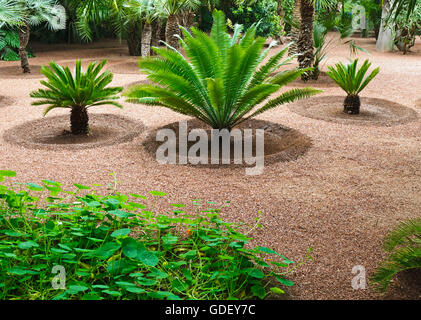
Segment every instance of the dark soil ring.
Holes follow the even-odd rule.
[[[416,100],[415,105],[416,108],[421,108],[421,99],[417,99],[419,100]]]
[[[4,96],[0,96],[0,108],[6,107],[12,105],[14,103],[14,99],[13,99],[9,97]]]
[[[127,62],[114,64],[109,66],[110,67],[107,69],[116,74],[140,74],[138,63],[134,61],[130,61],[132,62]]]
[[[131,141],[143,131],[145,127],[141,122],[134,121],[120,116],[109,114],[90,114],[90,134],[87,136],[74,136],[69,133],[69,116],[59,116],[49,117],[27,122],[7,130],[4,134],[3,138],[7,142],[31,149],[47,149],[52,150],[69,149],[73,150],[78,149],[85,149],[102,147]]]
[[[327,76],[325,72],[321,72],[319,77],[318,80],[310,80],[306,82],[302,81],[301,78],[299,78],[287,84],[287,86],[302,87],[308,87],[323,88],[334,87],[338,85],[331,79],[331,78]]]
[[[254,119],[252,119],[234,128],[243,129],[253,129],[253,155],[255,155],[255,146],[256,142],[255,133],[255,129],[264,129],[264,162],[266,166],[274,163],[281,162],[294,161],[307,152],[312,145],[311,139],[298,131],[272,122]],[[164,143],[156,140],[157,130],[166,129],[171,129],[176,133],[177,139],[177,162],[179,159],[178,148],[179,126],[179,122],[175,122],[162,127],[153,129],[146,134],[144,139],[143,146],[146,152],[155,158],[158,147]],[[211,144],[208,145],[208,164],[203,164],[193,165],[196,167],[206,167],[213,168],[221,166],[248,167],[243,158],[243,164],[234,164],[233,157],[234,144],[231,140],[231,164],[222,164],[221,158],[218,165],[211,164]],[[200,121],[196,119],[187,120],[187,133],[194,129],[202,129],[206,130],[209,138],[211,128]],[[188,141],[188,149],[197,142],[196,141]],[[244,138],[244,133],[241,129],[243,136]]]
[[[16,79],[14,78],[25,79],[33,79],[45,77],[40,73],[41,66],[39,65],[32,65],[30,64],[31,73],[23,73],[21,66],[20,68],[20,63],[18,60],[15,65],[0,67],[0,77],[3,78],[9,78]]]
[[[289,105],[290,110],[302,116],[311,118],[321,120],[344,124],[375,126],[388,126],[406,123],[417,119],[417,113],[412,109],[388,100],[373,98],[361,98],[361,107],[359,115],[350,115],[343,112],[343,103],[346,96],[327,96],[323,97],[317,97],[298,101]]]

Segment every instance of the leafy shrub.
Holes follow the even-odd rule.
[[[373,284],[379,289],[384,291],[388,288],[393,277],[400,272],[411,269],[421,269],[421,218],[415,219],[400,223],[387,237],[384,242],[384,249],[389,252],[389,256],[385,260],[377,269],[372,278]]]
[[[192,36],[187,30],[183,28],[184,40],[180,40],[185,51],[187,58],[174,49],[165,49],[153,48],[160,56],[141,59],[139,63],[140,68],[155,85],[141,85],[132,87],[125,94],[130,102],[166,107],[180,113],[193,116],[206,123],[215,129],[229,129],[248,119],[285,103],[308,97],[320,92],[312,88],[295,89],[284,92],[274,99],[265,102],[266,99],[279,90],[286,84],[296,79],[309,69],[284,71],[274,76],[270,76],[274,71],[292,59],[280,61],[289,47],[286,47],[269,59],[267,63],[257,69],[259,64],[266,57],[268,50],[262,51],[266,40],[260,37],[255,38],[256,30],[256,25],[249,28],[241,38],[242,25],[235,25],[233,37],[227,34],[225,16],[221,11],[215,11],[213,27],[210,36],[192,27]],[[257,110],[253,111],[254,107],[263,103]]]
[[[199,200],[194,200],[192,205],[174,204],[168,212],[161,214],[147,208],[147,197],[136,194],[124,195],[113,189],[111,195],[101,196],[87,186],[75,184],[76,191],[64,191],[60,183],[43,179],[41,185],[35,183],[0,185],[0,299],[245,299],[255,297],[264,298],[268,291],[279,294],[285,292],[278,286],[292,286],[292,282],[285,278],[286,274],[312,257],[308,253],[298,265],[282,255],[267,247],[248,248],[249,232],[260,226],[258,217],[254,226],[224,222],[220,216],[221,209],[210,209]],[[52,269],[56,266],[64,266],[66,274],[65,289],[55,291],[52,287]],[[153,203],[167,194],[152,190],[149,195],[154,198]],[[11,171],[0,171],[0,180],[17,175]]]
[[[411,47],[415,45],[416,36],[418,35],[421,29],[421,6],[418,2],[408,16],[408,5],[404,6],[402,11],[397,15],[396,19],[390,19],[388,23],[392,26],[395,31],[395,37],[394,41],[397,48],[405,54],[409,52]]]
[[[18,52],[19,46],[19,36],[16,31],[6,30],[0,30],[0,60],[9,61],[16,61],[20,59]],[[27,48],[28,57],[34,57],[31,51]]]
[[[32,103],[32,105],[47,105],[43,115],[56,108],[71,108],[71,114],[70,119],[71,125],[71,133],[76,135],[89,133],[89,125],[88,108],[100,105],[113,105],[122,108],[120,104],[114,101],[119,99],[118,93],[122,92],[122,87],[106,87],[112,82],[113,74],[108,70],[100,74],[101,70],[106,65],[106,59],[99,63],[95,62],[90,63],[86,71],[87,72],[83,72],[80,60],[77,60],[73,75],[68,67],[63,67],[53,62],[49,63],[50,68],[43,66],[40,72],[47,77],[48,81],[40,81],[48,89],[40,89],[31,93],[30,97],[40,99]]]
[[[256,30],[256,34],[260,36],[269,37],[273,37],[280,36],[281,30],[281,19],[278,13],[278,2],[274,0],[262,0],[258,1],[254,1],[252,4],[248,5],[245,3],[240,4],[237,8],[233,8],[234,23],[243,24],[246,29],[250,27],[258,21],[259,23]]]
[[[366,78],[365,76],[371,64],[367,59],[359,69],[357,69],[358,59],[355,59],[354,61],[346,65],[340,62],[335,65],[335,67],[329,66],[328,69],[327,75],[341,87],[348,95],[344,102],[344,112],[350,114],[359,114],[361,105],[360,101],[359,94],[374,78],[379,72],[380,68],[374,69]]]

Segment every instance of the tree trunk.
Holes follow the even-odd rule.
[[[301,17],[301,24],[299,37],[298,44],[298,50],[300,54],[298,57],[298,61],[300,68],[308,68],[313,66],[314,60],[314,39],[313,28],[314,6],[311,0],[301,0],[301,5],[300,9]],[[302,75],[302,81],[308,81],[311,77],[311,73],[308,72]]]
[[[23,73],[30,73],[31,71],[29,65],[27,50],[26,49],[29,41],[30,35],[30,29],[28,24],[25,24],[20,27],[19,32],[19,53],[21,64],[21,68],[23,69]]]
[[[180,33],[178,19],[177,15],[173,14],[169,15],[167,20],[165,32],[166,43],[171,46],[177,49],[179,46],[178,38],[174,36],[176,35],[180,35]]]
[[[141,56],[141,25],[137,24],[133,24],[130,28],[128,33],[127,44],[128,42],[129,54],[131,56]]]
[[[359,114],[360,112],[360,108],[361,104],[360,99],[358,95],[348,95],[345,100],[344,103],[344,112],[348,114]]]
[[[188,11],[187,13],[186,11],[185,21],[185,25],[184,25],[186,29],[190,32],[192,27],[194,26],[195,20],[195,15],[194,11]]]
[[[277,5],[277,12],[280,18],[280,32],[275,38],[278,42],[279,44],[283,44],[283,41],[282,36],[284,36],[285,30],[284,19],[285,21],[285,14],[283,8],[283,4],[282,6],[283,1],[279,0],[278,0]]]
[[[145,22],[143,26],[142,33],[141,52],[143,57],[145,57],[150,56],[151,50],[152,31],[152,27],[150,23]]]
[[[71,115],[70,119],[71,125],[71,133],[75,135],[85,135],[89,134],[89,119],[88,112],[87,108],[83,107],[73,107],[71,110]]]
[[[385,0],[383,5],[382,12],[382,18],[380,26],[378,38],[376,42],[376,50],[380,52],[388,52],[393,51],[394,45],[394,40],[392,36],[393,31],[390,27],[385,25],[385,19],[388,17],[391,6],[392,7],[394,0],[388,0],[390,1]]]
[[[293,43],[289,48],[289,55],[297,54],[298,52],[298,44],[300,28],[301,20],[300,8],[301,6],[301,0],[295,0],[294,2],[293,15],[293,22],[291,28],[290,35],[291,33],[291,40]]]

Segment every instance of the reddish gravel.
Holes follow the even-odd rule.
[[[69,150],[58,145],[54,150],[35,150],[7,143],[2,139],[5,131],[42,117],[42,108],[30,106],[29,92],[40,87],[39,80],[29,77],[9,77],[2,68],[18,65],[18,62],[0,62],[0,96],[5,96],[10,103],[0,105],[0,168],[18,171],[17,180],[27,182],[49,179],[63,182],[70,187],[73,182],[86,184],[110,182],[109,172],[116,172],[120,182],[119,191],[144,193],[149,190],[161,190],[169,193],[168,201],[187,202],[192,199],[204,199],[222,204],[229,199],[232,205],[224,213],[225,219],[252,222],[260,209],[263,214],[263,228],[255,232],[256,243],[275,248],[291,259],[299,261],[310,245],[314,248],[314,261],[300,268],[290,276],[297,283],[290,291],[294,299],[347,299],[420,298],[419,290],[404,290],[401,285],[409,282],[397,282],[388,296],[381,296],[370,290],[354,290],[351,286],[353,265],[363,265],[370,276],[378,263],[385,255],[381,247],[383,238],[399,221],[420,216],[421,196],[421,121],[419,117],[414,121],[392,126],[364,126],[323,121],[301,116],[285,107],[280,107],[258,117],[294,129],[311,138],[312,146],[304,155],[293,161],[271,163],[260,176],[246,176],[243,170],[232,170],[228,167],[216,168],[160,165],[142,148],[144,134],[129,142],[98,148],[79,150]],[[376,53],[374,39],[355,39],[357,44],[370,51],[370,55],[361,52],[360,57],[372,59],[373,67],[380,66],[382,71],[363,93],[363,97],[378,98],[398,103],[420,112],[421,105],[416,103],[421,97],[421,43],[417,43],[412,52],[405,56],[398,53]],[[88,60],[107,57],[112,59],[112,69],[136,62],[136,58],[128,57],[126,48],[115,41],[85,46],[44,46],[36,51],[38,56],[29,61],[34,65],[42,65],[53,59],[57,62],[81,58]],[[150,130],[185,118],[168,110],[124,103],[124,111],[108,106],[91,109],[93,113],[110,113],[143,122]],[[115,74],[114,85],[126,86],[136,81],[145,80],[145,76],[131,72]],[[347,60],[350,48],[338,45],[328,56],[328,63]],[[343,96],[342,90],[331,86],[321,86],[325,91],[322,96]],[[67,110],[55,110],[48,117],[67,114]]]

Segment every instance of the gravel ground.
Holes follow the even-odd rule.
[[[383,237],[400,221],[420,216],[421,188],[420,118],[408,123],[391,126],[364,126],[323,121],[301,116],[285,107],[279,107],[258,117],[294,129],[311,138],[313,147],[295,161],[277,162],[265,167],[264,175],[247,177],[242,170],[231,170],[227,167],[214,168],[158,165],[142,147],[144,135],[140,135],[129,142],[94,149],[74,150],[58,146],[53,150],[37,150],[6,143],[3,138],[5,131],[42,117],[42,108],[30,106],[29,92],[40,87],[39,79],[16,74],[13,68],[19,62],[0,62],[0,95],[7,98],[0,101],[0,168],[18,171],[17,181],[37,182],[41,179],[49,179],[63,182],[70,187],[71,183],[89,184],[110,182],[109,173],[116,172],[119,182],[119,191],[143,193],[150,190],[161,190],[169,193],[167,201],[188,202],[193,199],[204,199],[222,204],[229,199],[232,205],[223,213],[226,220],[253,222],[258,210],[262,210],[262,228],[255,232],[255,243],[272,247],[297,262],[311,245],[314,249],[314,261],[300,268],[290,276],[297,284],[289,291],[294,299],[353,299],[420,298],[419,290],[412,291],[402,289],[398,280],[388,296],[377,295],[369,286],[366,290],[354,290],[351,285],[353,265],[364,265],[369,277],[384,254],[381,246]],[[380,66],[382,71],[363,93],[363,97],[377,98],[399,103],[420,112],[421,105],[417,101],[421,96],[421,43],[417,43],[412,52],[405,56],[398,53],[376,53],[374,39],[356,39],[356,44],[370,51],[370,55],[360,53],[361,58],[368,57],[373,63],[373,67]],[[57,62],[70,61],[77,58],[90,59],[109,58],[114,71],[120,63],[121,73],[116,73],[113,84],[124,86],[145,79],[144,75],[123,71],[136,62],[136,58],[128,57],[126,48],[114,40],[82,47],[75,45],[42,46],[36,49],[37,57],[30,60],[33,65],[42,65],[53,59]],[[143,122],[148,130],[185,118],[168,110],[124,103],[124,110],[108,106],[91,109],[92,113],[108,113]],[[329,54],[327,62],[346,61],[349,56],[349,47],[337,45]],[[340,89],[330,86],[324,88],[323,96],[344,95]],[[67,114],[67,110],[54,110],[48,117]]]

